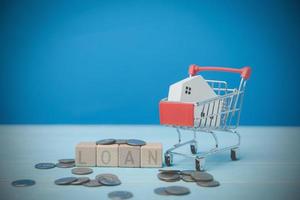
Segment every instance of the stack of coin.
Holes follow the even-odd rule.
[[[71,181],[71,185],[82,185],[90,181],[90,178],[86,177],[78,177],[76,181],[72,182]]]
[[[195,171],[191,173],[190,176],[196,181],[197,185],[204,187],[216,187],[220,185],[221,184],[217,181],[213,179],[215,178],[210,174],[206,172]]]
[[[111,138],[109,139],[104,139],[96,141],[96,144],[99,145],[103,145],[120,144],[127,144],[133,146],[142,146],[146,144],[146,142],[142,140],[134,139],[115,139]]]
[[[157,176],[160,180],[164,181],[169,182],[175,182],[180,180],[180,171],[178,170],[160,170],[160,174],[159,172]]]
[[[98,187],[103,185],[99,182],[99,181],[95,179],[92,179],[90,180],[82,185],[85,185],[83,186],[90,187]]]
[[[115,144],[116,140],[114,139],[103,139],[95,142],[97,143],[95,144],[100,145],[106,145]]]
[[[57,179],[53,182],[57,185],[69,185],[73,182],[77,181],[79,179],[75,177],[64,177],[62,178]]]
[[[183,171],[177,170],[166,170],[160,169],[158,175],[157,175],[160,180],[168,182],[172,182],[179,181],[180,179],[186,182],[196,182],[197,185],[204,187],[216,187],[220,185],[220,183],[214,179],[212,175],[206,172],[202,172],[193,170],[181,170]]]
[[[71,168],[75,167],[75,160],[73,159],[60,159],[56,165],[56,167],[61,168]]]
[[[100,186],[103,184],[101,184],[96,180],[95,179],[91,180],[87,177],[64,177],[56,180],[53,182],[57,185],[83,185],[89,187],[93,187]]]
[[[65,178],[60,178],[54,181],[56,182],[53,182],[57,185],[82,185],[88,187],[95,187],[102,186],[102,184],[101,184],[96,180],[95,179],[91,180],[87,177],[78,177],[80,178],[74,177],[63,177]]]
[[[109,186],[113,186],[120,185],[121,183],[121,182],[117,176],[113,174],[100,174],[98,175],[97,175],[95,179],[103,185]]]
[[[154,194],[155,193],[159,195],[165,195],[163,196],[170,195],[186,195],[190,193],[190,190],[188,188],[181,186],[170,186],[168,187],[163,187],[157,188],[154,190]]]
[[[91,179],[87,177],[68,177],[60,178],[54,181],[55,184],[58,185],[82,185],[88,187],[110,186],[114,186],[122,184],[121,183],[120,179],[115,175],[113,174],[100,174],[96,176],[95,179]],[[91,168],[87,168],[81,167],[80,168],[76,168],[72,169],[72,173],[77,175],[81,175],[93,173]]]
[[[71,172],[73,173],[71,174],[80,175],[85,175],[93,173],[93,170],[91,168],[83,167],[76,167],[78,168],[73,168]]]

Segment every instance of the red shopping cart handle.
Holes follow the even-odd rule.
[[[189,68],[189,74],[192,76],[196,75],[198,72],[207,71],[219,71],[228,72],[237,73],[241,74],[241,77],[246,80],[250,78],[251,72],[251,68],[248,66],[239,69],[233,68],[222,67],[208,66],[198,66],[194,64],[191,64]]]

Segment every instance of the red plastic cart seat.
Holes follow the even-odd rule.
[[[160,119],[160,124],[169,125],[182,126],[186,126],[193,127],[194,125],[194,104],[192,103],[171,102],[166,101],[160,101],[159,105]]]

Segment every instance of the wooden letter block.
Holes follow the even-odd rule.
[[[110,145],[97,145],[97,166],[115,167],[118,167],[119,163],[118,160],[119,158],[118,153],[119,155],[118,149],[119,151],[119,145],[117,144],[114,144]]]
[[[119,167],[140,167],[140,146],[131,146],[126,144],[122,144],[120,145],[119,146]]]
[[[141,147],[141,167],[162,167],[162,144],[160,143],[147,143],[147,144]]]
[[[77,145],[75,150],[76,154],[76,166],[88,166],[92,167],[96,166],[96,142],[82,142]]]

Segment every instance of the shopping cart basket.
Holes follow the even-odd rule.
[[[204,101],[189,103],[168,101],[166,97],[159,102],[160,122],[161,124],[175,128],[178,134],[178,143],[166,151],[164,155],[166,165],[170,167],[173,163],[173,155],[181,155],[194,158],[196,170],[204,171],[205,167],[205,159],[207,156],[218,152],[230,150],[231,160],[238,160],[238,154],[241,138],[240,134],[236,130],[239,124],[241,109],[247,80],[248,80],[251,74],[251,67],[244,67],[239,69],[220,67],[190,65],[189,72],[190,77],[196,75],[196,73],[204,71],[221,71],[225,72],[238,73],[241,75],[241,79],[238,88],[228,88],[227,82],[218,80],[205,80],[218,96]],[[215,144],[213,148],[205,152],[198,152],[197,149],[198,146],[196,137],[198,132],[205,132],[210,134],[214,140]],[[226,132],[236,136],[237,142],[233,145],[220,148],[216,132],[220,131]],[[193,139],[188,141],[182,142],[181,138],[181,130],[189,130],[193,132]],[[187,154],[176,152],[175,150],[186,145],[190,145],[191,154]],[[203,112],[205,109],[207,112]]]

